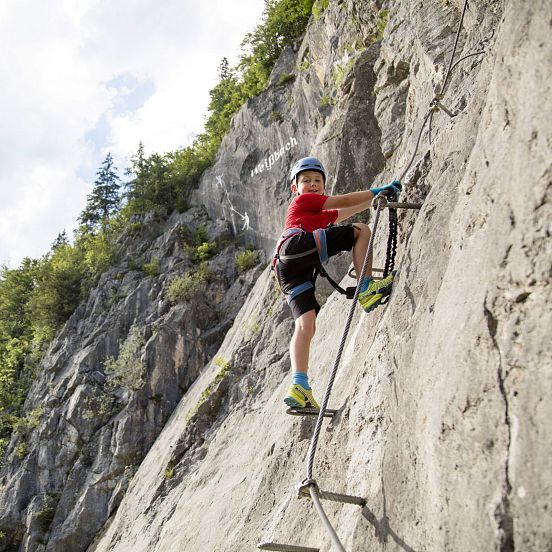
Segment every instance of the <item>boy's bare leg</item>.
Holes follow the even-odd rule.
[[[308,372],[308,366],[310,349],[310,345],[315,332],[316,318],[316,310],[311,310],[298,317],[295,321],[295,328],[294,333],[290,342],[290,355],[291,365],[293,372]]]
[[[354,223],[355,239],[355,243],[353,247],[353,262],[357,279],[360,280],[361,272],[369,242],[371,234],[371,231],[368,225],[363,223]],[[366,271],[365,276],[372,276],[372,254],[370,254]]]

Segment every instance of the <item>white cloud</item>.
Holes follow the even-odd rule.
[[[135,150],[139,140],[144,141],[147,151],[167,151],[188,144],[191,136],[201,131],[209,99],[208,91],[216,82],[218,65],[223,55],[235,63],[242,38],[259,20],[264,4],[258,0],[243,0],[238,3],[225,0],[164,0],[120,0],[114,3],[103,0],[4,0],[0,9],[0,77],[2,84],[0,94],[0,261],[16,267],[24,256],[38,257],[45,253],[59,232],[66,228],[69,232],[74,228],[97,168],[109,150],[122,163]]]

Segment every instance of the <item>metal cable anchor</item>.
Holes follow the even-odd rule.
[[[304,479],[302,482],[296,485],[297,498],[310,498],[310,487],[314,487],[318,489],[318,485],[314,479]]]
[[[441,101],[443,98],[443,94],[436,94],[432,101],[430,103],[430,111],[434,111],[441,110],[446,113],[449,117],[454,118],[458,113],[454,113],[441,103]]]
[[[384,192],[380,192],[377,196],[374,197],[372,202],[372,206],[376,211],[378,208],[383,209],[387,208],[388,204],[388,199],[385,193]],[[381,207],[377,207],[380,205],[381,203]]]

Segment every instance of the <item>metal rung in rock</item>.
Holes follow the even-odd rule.
[[[435,112],[438,108],[439,109],[446,113],[449,117],[453,118],[457,115],[454,113],[441,103],[438,98],[435,98],[432,103],[431,105],[431,109]]]
[[[291,545],[275,543],[258,543],[258,549],[265,550],[280,552],[320,552],[319,548],[306,547]]]
[[[363,507],[366,505],[366,499],[359,497],[320,490],[314,481],[305,480],[297,486],[298,497],[300,498],[305,497],[310,498],[310,487],[314,485],[317,489],[317,494],[321,499],[326,500],[357,505]]]
[[[389,201],[386,196],[382,192],[376,196],[373,201],[373,205],[374,209],[377,209],[379,205],[381,209],[389,208],[394,209],[421,209],[424,203],[415,203],[403,202]]]
[[[288,408],[285,413],[295,416],[318,416],[320,411],[314,408]],[[331,409],[326,409],[324,413],[324,417],[327,417],[331,418],[339,411]]]
[[[339,494],[326,491],[319,490],[319,495],[321,499],[352,504],[357,505],[363,507],[366,505],[366,500],[363,498],[350,495]]]
[[[397,202],[388,202],[387,205],[390,208],[397,209],[411,209],[420,210],[423,205],[423,203],[419,203]]]

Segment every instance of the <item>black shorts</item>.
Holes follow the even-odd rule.
[[[310,254],[296,259],[284,260],[279,260],[276,265],[276,274],[281,287],[286,294],[299,285],[308,282],[314,282],[314,272],[320,261],[317,250]],[[350,251],[354,244],[354,225],[345,225],[326,228],[326,236],[328,257],[332,257],[343,251]],[[316,248],[316,244],[312,233],[305,232],[293,236],[284,242],[279,251],[281,256],[298,254]],[[318,315],[320,306],[315,297],[314,287],[299,294],[289,302],[294,319],[311,310],[315,310]]]

